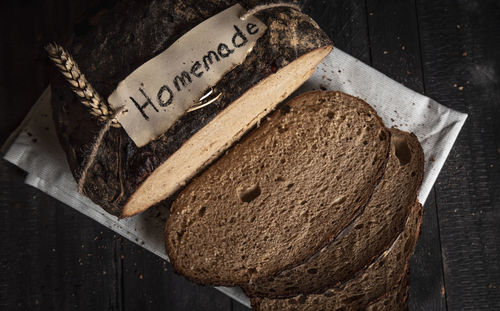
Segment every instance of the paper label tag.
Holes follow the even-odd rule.
[[[203,96],[203,92],[218,82],[224,74],[242,63],[257,41],[266,31],[266,25],[252,15],[243,21],[239,18],[246,11],[240,4],[236,4],[196,26],[175,42],[166,50],[141,66],[123,80],[109,97],[108,102],[115,111],[124,106],[126,113],[117,116],[118,120],[127,133],[140,148],[167,131],[174,123],[178,119]]]

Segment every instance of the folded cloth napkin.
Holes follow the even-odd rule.
[[[409,89],[338,49],[335,50],[319,65],[315,73],[296,93],[316,89],[338,90],[361,98],[370,104],[378,113],[388,127],[396,126],[400,129],[412,132],[419,138],[425,153],[425,175],[419,194],[419,201],[424,203],[466,119],[467,115],[442,106],[435,101]],[[127,219],[119,219],[105,212],[87,198],[78,193],[75,180],[70,172],[65,156],[56,136],[50,103],[51,92],[49,86],[36,103],[20,126],[11,136],[2,149],[5,154],[5,159],[28,172],[26,183],[39,189],[161,257],[168,260],[164,247],[164,224],[169,212],[158,208],[153,208],[137,216]],[[249,300],[239,288],[218,287],[218,289],[245,305],[249,306]]]

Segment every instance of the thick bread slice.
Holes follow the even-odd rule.
[[[267,29],[243,62],[227,73],[214,86],[215,94],[220,93],[221,97],[217,103],[184,115],[162,136],[139,149],[122,128],[112,128],[107,131],[87,172],[82,191],[94,202],[110,213],[122,217],[127,217],[139,213],[172,195],[257,123],[312,75],[317,65],[333,48],[329,38],[309,16],[289,7],[277,7],[258,12],[256,16],[267,25]],[[120,1],[100,1],[101,7],[77,26],[75,34],[65,46],[73,56],[84,74],[103,98],[107,98],[121,81],[134,70],[167,48],[188,31],[203,21],[237,3],[249,9],[261,4],[276,1],[262,0],[153,0],[147,1],[124,0]],[[105,124],[89,114],[88,109],[80,103],[60,74],[56,73],[52,86],[52,105],[59,139],[66,153],[70,168],[76,179],[80,178],[98,134]],[[190,72],[191,64],[181,76],[188,75],[187,84],[195,80]],[[214,65],[223,59],[218,56],[214,58]],[[148,94],[156,104],[156,94]],[[214,47],[207,47],[206,54]]]
[[[371,264],[364,270],[360,271],[356,277],[339,286],[327,290],[320,294],[301,295],[286,299],[254,298],[251,299],[252,307],[256,310],[264,311],[271,310],[320,311],[318,310],[358,310],[363,309],[370,303],[387,292],[406,275],[409,259],[414,250],[418,238],[423,212],[422,206],[418,203],[415,203],[407,220],[404,230],[390,247]]]
[[[410,209],[416,198],[417,192],[423,178],[424,160],[423,151],[418,140],[415,135],[395,129],[391,129],[391,151],[384,175],[363,213],[359,216],[330,243],[317,254],[302,264],[294,268],[286,270],[267,280],[257,281],[244,288],[249,297],[257,296],[271,298],[284,298],[306,293],[313,293],[335,285],[351,278],[358,271],[368,264],[392,243],[402,229]]]
[[[371,107],[361,100],[343,93],[315,91],[303,94],[293,99],[279,111],[274,112],[260,127],[253,131],[184,189],[173,204],[171,214],[166,226],[166,247],[173,265],[178,272],[199,283],[214,285],[242,285],[259,278],[266,278],[288,267],[304,261],[324,246],[362,210],[371,196],[385,167],[389,151],[389,132]]]
[[[375,301],[371,303],[366,307],[366,311],[400,311],[407,310],[408,308],[409,285],[410,279],[408,271],[401,281],[392,289],[387,293],[380,297]]]

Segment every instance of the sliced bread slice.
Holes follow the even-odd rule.
[[[180,193],[172,206],[171,215],[166,224],[166,246],[168,254],[176,271],[199,283],[213,285],[244,285],[256,279],[269,277],[284,269],[304,261],[322,248],[361,212],[371,196],[382,175],[388,158],[390,134],[374,110],[361,99],[338,92],[315,91],[300,95],[272,115],[221,158],[195,179]]]
[[[413,203],[416,199],[417,192],[423,178],[424,158],[422,149],[415,135],[395,129],[391,129],[391,150],[385,173],[363,213],[358,217],[331,242],[316,255],[297,267],[284,271],[267,280],[258,280],[244,288],[247,294],[252,297],[284,298],[306,293],[313,293],[350,279],[358,271],[368,264],[392,243],[404,226],[405,220]]]
[[[285,299],[255,298],[251,299],[252,306],[256,311],[273,310],[317,311],[322,310],[357,310],[364,309],[368,304],[391,290],[391,288],[405,276],[410,256],[413,252],[418,238],[423,212],[422,206],[418,203],[415,203],[408,218],[404,229],[393,244],[371,264],[364,270],[360,271],[356,277],[339,286],[327,290],[320,294],[300,295],[290,298]]]
[[[393,289],[384,295],[380,297],[375,301],[371,303],[366,307],[366,311],[400,311],[407,310],[408,306],[409,286],[410,278],[407,272],[402,281],[397,284]]]

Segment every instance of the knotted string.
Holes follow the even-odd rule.
[[[93,164],[97,156],[98,151],[105,135],[112,126],[113,124],[113,120],[117,117],[119,113],[126,112],[124,105],[116,111],[112,116],[112,117],[108,119],[103,127],[102,127],[97,136],[84,168],[81,173],[80,177],[78,181],[78,192],[83,194],[83,189],[88,172],[90,168]]]

